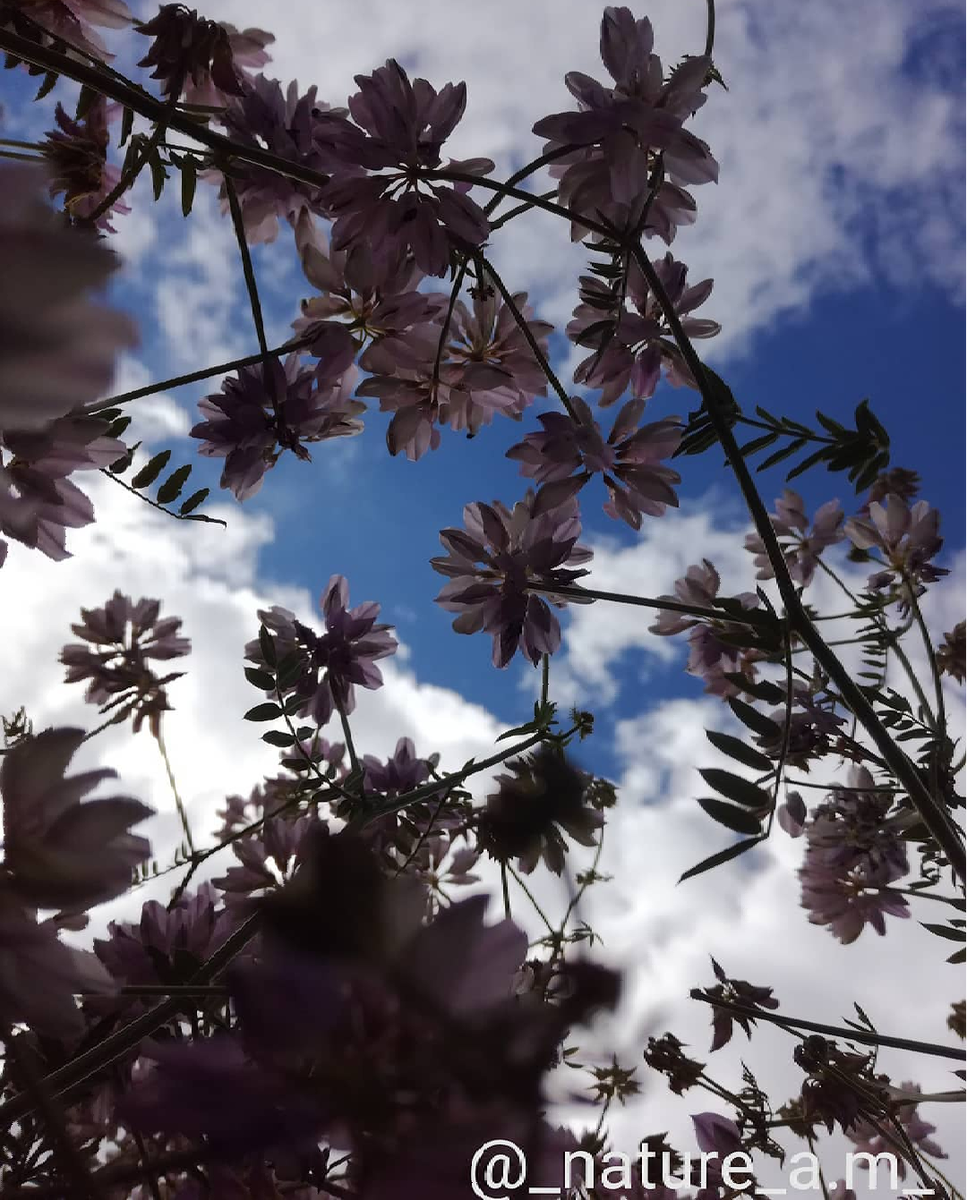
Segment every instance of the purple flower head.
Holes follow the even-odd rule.
[[[547,603],[563,609],[567,601],[554,595],[540,596],[531,587],[547,588],[552,594],[554,584],[570,585],[588,571],[573,569],[590,560],[592,552],[577,541],[581,531],[577,501],[573,498],[548,509],[542,508],[531,491],[510,510],[499,502],[467,504],[464,509],[464,529],[446,528],[439,535],[449,555],[430,559],[434,570],[451,578],[436,599],[447,611],[458,613],[452,628],[466,634],[483,630],[493,635],[493,664],[500,668],[506,667],[519,647],[535,666],[544,654],[551,654],[560,646],[561,630]]]
[[[132,15],[124,0],[27,0],[25,6],[29,18],[55,38],[63,41],[87,54],[106,61],[112,60],[115,56],[109,53],[94,27],[122,28],[132,22]],[[24,31],[31,37],[35,36],[33,28],[27,27]],[[13,26],[17,28],[15,17]]]
[[[13,453],[1,477],[6,493],[0,500],[0,528],[11,537],[57,561],[70,557],[66,547],[66,529],[86,526],[94,520],[94,510],[89,498],[67,477],[75,471],[107,467],[124,454],[124,443],[107,436],[108,423],[98,418],[67,416],[49,423],[43,430],[12,430],[0,436],[0,444]]]
[[[673,188],[716,180],[719,169],[706,144],[681,126],[705,101],[703,90],[710,78],[711,60],[704,56],[685,59],[664,81],[661,61],[653,52],[653,31],[647,18],[636,21],[627,7],[608,7],[602,19],[600,46],[602,60],[615,85],[609,87],[580,72],[568,72],[564,81],[579,103],[580,111],[556,113],[535,123],[534,134],[548,139],[544,153],[570,146],[580,148],[557,160],[555,174],[561,175],[560,200],[579,213],[607,220],[624,232],[640,224],[644,206],[659,169]],[[666,213],[660,193],[654,197],[643,232],[660,234],[670,241],[675,229],[674,211],[695,207],[685,192],[686,203],[671,192]]]
[[[297,82],[291,81],[284,95],[279,83],[260,74],[253,79],[241,78],[241,95],[232,98],[219,118],[233,141],[252,148],[266,149],[298,166],[328,175],[336,164],[324,140],[318,136],[319,126],[328,118],[339,118],[346,110],[331,110],[327,104],[317,100],[315,86],[300,97]],[[248,241],[254,244],[276,241],[281,218],[293,225],[305,210],[321,213],[319,187],[288,178],[262,167],[237,161],[232,164],[231,176],[236,190]],[[228,196],[221,173],[214,170],[204,176],[213,182],[220,182],[220,198],[223,214],[229,211]]]
[[[742,1150],[742,1143],[738,1128],[735,1122],[717,1113],[706,1112],[693,1115],[692,1120],[699,1149],[707,1154],[715,1154],[722,1158]]]
[[[320,636],[298,621],[293,614],[280,607],[259,611],[260,620],[275,636],[277,662],[289,654],[298,653],[302,658],[302,670],[298,677],[285,691],[303,699],[299,714],[309,716],[321,727],[328,722],[337,708],[348,714],[355,709],[355,684],[373,691],[382,685],[382,676],[375,661],[396,652],[398,642],[389,632],[390,625],[376,623],[380,606],[373,601],[348,609],[348,583],[342,575],[332,575],[322,596],[321,605],[327,630]],[[246,646],[246,659],[266,666],[258,639]]]
[[[243,368],[223,381],[221,392],[209,395],[198,403],[205,420],[192,427],[191,436],[204,440],[199,452],[206,457],[221,457],[226,459],[220,482],[242,502],[260,490],[266,470],[274,466],[283,450],[289,449],[304,461],[311,458],[303,443],[357,435],[364,426],[357,418],[366,406],[350,397],[357,373],[352,361],[356,346],[345,328],[329,323],[325,336],[327,357],[314,368],[301,365],[298,353],[287,355],[284,364],[274,357],[265,363]]]
[[[52,197],[63,193],[65,209],[72,217],[82,220],[88,217],[114,189],[120,179],[120,169],[107,161],[108,123],[121,108],[117,105],[109,105],[102,95],[92,101],[83,119],[72,120],[59,103],[54,114],[59,128],[47,133],[44,151],[50,174],[49,190]],[[111,222],[115,213],[124,214],[130,212],[130,206],[122,197],[117,198],[109,209],[97,219],[96,228],[112,233],[116,232]]]
[[[570,400],[580,419],[576,423],[568,414],[544,413],[538,416],[544,431],[530,434],[507,452],[507,457],[521,462],[521,474],[534,478],[543,485],[557,485],[572,478],[576,471],[581,471],[578,486],[582,487],[599,471],[610,496],[603,509],[612,519],[622,519],[636,530],[640,528],[642,515],[663,516],[667,505],[678,506],[678,499],[672,485],[681,482],[680,474],[660,462],[675,452],[681,439],[681,426],[676,416],[640,426],[645,401],[631,400],[621,408],[606,441],[587,404],[577,396]]]
[[[136,733],[147,716],[153,734],[158,734],[162,712],[170,710],[165,689],[167,684],[180,677],[181,672],[157,676],[152,661],[166,661],[189,654],[191,646],[189,639],[180,636],[181,619],[176,617],[159,619],[160,601],[143,598],[136,603],[116,590],[113,596],[102,608],[81,611],[82,622],[72,625],[72,630],[86,644],[69,644],[62,649],[60,660],[68,668],[65,682],[89,681],[85,696],[86,702],[101,705],[101,712],[113,711],[115,722],[133,714]]]
[[[373,268],[379,279],[393,272],[407,248],[426,275],[443,276],[449,268],[452,248],[466,249],[479,246],[486,239],[490,226],[481,208],[465,194],[466,185],[433,184],[423,174],[440,166],[440,148],[462,116],[466,105],[466,85],[448,83],[439,92],[423,78],[411,82],[402,67],[392,58],[370,75],[354,77],[360,90],[348,100],[353,122],[331,122],[325,134],[348,170],[338,174],[321,193],[327,214],[335,220],[332,232],[334,249],[345,250],[364,240],[370,244]],[[447,164],[450,168],[474,175],[493,170],[493,163],[485,158]],[[371,173],[358,175],[360,167]]]
[[[762,653],[753,648],[742,648],[722,640],[721,635],[731,635],[742,632],[743,627],[728,621],[725,611],[721,620],[696,617],[670,610],[661,611],[657,622],[648,628],[652,632],[666,637],[687,630],[690,649],[686,672],[705,679],[707,693],[725,698],[738,694],[739,690],[725,675],[742,672],[751,682],[756,673],[755,662],[762,658]],[[689,567],[684,577],[675,582],[675,596],[661,595],[658,600],[667,600],[713,610],[726,602],[717,596],[721,585],[720,576],[711,562],[704,560],[702,564]],[[726,603],[749,610],[759,607],[759,599],[754,593],[741,593]]]
[[[295,229],[296,243],[306,278],[322,295],[301,301],[302,316],[293,323],[293,328],[302,335],[325,332],[327,324],[334,318],[345,320],[354,332],[375,338],[405,332],[414,325],[429,322],[445,314],[448,298],[444,293],[426,293],[415,290],[424,276],[411,256],[402,255],[397,268],[380,281],[374,272],[371,250],[365,241],[357,243],[348,251],[333,250],[309,213],[305,210],[298,218]]]
[[[498,299],[492,286],[478,286],[472,290],[472,312],[462,300],[456,303],[441,377],[445,387],[440,420],[456,430],[464,429],[473,434],[497,412],[516,417],[520,415],[536,396],[546,395],[546,379],[509,307]],[[547,340],[554,326],[535,319],[532,307],[527,304],[527,292],[514,294],[513,299],[530,332],[546,356],[548,347]]]
[[[603,389],[599,404],[604,408],[614,403],[630,385],[634,399],[649,399],[655,392],[663,365],[669,382],[676,386],[696,386],[678,349],[668,338],[670,330],[657,300],[636,263],[628,266],[627,297],[634,309],[630,311],[626,304],[616,312],[616,298],[604,281],[592,276],[581,276],[581,299],[565,332],[577,344],[595,348],[595,353],[579,364],[574,373],[575,382]],[[712,290],[712,279],[686,287],[687,267],[669,253],[651,263],[689,338],[714,337],[722,328],[717,322],[687,315],[706,301]]]
[[[304,845],[313,830],[325,832],[326,827],[320,824],[315,816],[307,814],[292,820],[280,815],[266,820],[260,830],[247,837],[233,841],[232,848],[239,865],[228,868],[224,876],[214,880],[215,885],[222,890],[227,908],[235,917],[245,917],[258,906],[256,902],[288,881],[300,863]]]
[[[184,893],[168,907],[154,900],[143,903],[140,918],[135,922],[109,922],[106,937],[94,940],[93,949],[99,961],[117,984],[128,986],[182,985],[188,983],[207,959],[229,936],[236,923],[231,913],[218,903],[218,896],[212,884],[205,881],[196,891]],[[120,996],[107,999],[89,999],[84,1004],[92,1013],[103,1015],[138,1009],[152,1000]]]
[[[165,4],[152,20],[139,26],[138,32],[154,39],[148,53],[137,65],[143,67],[154,66],[151,78],[162,80],[162,91],[167,97],[176,99],[184,93],[186,103],[212,106],[225,105],[231,96],[241,95],[242,67],[255,68],[265,65],[270,60],[264,46],[274,40],[274,36],[259,29],[248,29],[240,34],[233,26],[202,18],[181,4]]]
[[[67,767],[85,737],[81,729],[49,729],[19,743],[5,755],[0,772],[0,789],[3,799],[4,866],[10,877],[7,883],[27,905],[77,912],[116,897],[130,886],[134,867],[148,858],[151,850],[147,839],[130,833],[130,828],[155,812],[135,799],[119,796],[79,803],[102,780],[117,777],[113,770],[103,769],[65,778]]]
[[[903,895],[889,890],[889,885],[906,875],[909,869],[906,849],[897,824],[888,818],[893,795],[875,790],[875,782],[865,767],[851,768],[849,789],[835,788],[826,801],[815,810],[806,830],[806,854],[799,874],[802,885],[802,902],[813,924],[826,924],[842,943],[852,943],[868,923],[881,935],[886,934],[884,915],[909,917],[909,908]]]
[[[846,534],[857,549],[878,551],[884,558],[884,568],[870,576],[867,585],[870,591],[893,590],[902,608],[909,608],[911,587],[917,597],[924,592],[923,584],[935,582],[950,571],[934,566],[931,561],[942,548],[943,540],[939,535],[940,513],[922,500],[911,507],[898,495],[890,493],[883,502],[875,501],[868,505],[869,518],[848,518],[845,527]]]
[[[0,164],[0,190],[5,198],[0,218],[0,252],[4,266],[4,285],[0,293],[0,342],[5,346],[0,371],[0,431],[36,430],[105,393],[112,381],[116,356],[120,349],[136,344],[135,324],[121,313],[89,303],[87,292],[102,287],[120,263],[115,255],[87,231],[65,227],[39,196],[47,177],[34,168]]]
[[[436,324],[424,323],[412,327],[402,334],[384,336],[367,348],[360,360],[360,366],[371,374],[356,390],[359,396],[379,398],[381,411],[394,413],[386,433],[387,447],[393,456],[403,450],[411,461],[418,461],[427,450],[439,448],[441,436],[436,424],[439,419],[443,390],[437,365],[440,330]]]
[[[394,753],[390,758],[383,762],[371,755],[365,755],[362,760],[364,767],[364,785],[367,792],[377,792],[388,798],[414,789],[428,780],[431,770],[438,764],[439,756],[435,755],[428,759],[418,758],[413,741],[407,737],[400,737],[397,742]]]
[[[948,674],[959,683],[963,683],[967,672],[967,622],[961,620],[951,631],[944,634],[944,642],[937,650],[935,656],[939,672]]]
[[[811,531],[802,498],[790,489],[785,489],[782,497],[776,501],[775,510],[770,516],[773,527],[780,541],[780,547],[792,579],[805,587],[812,581],[821,554],[824,549],[841,541],[845,535],[843,528],[844,514],[838,500],[830,500],[816,510]],[[745,537],[745,548],[755,555],[754,564],[757,569],[756,579],[772,579],[774,574],[764,543],[756,532]]]

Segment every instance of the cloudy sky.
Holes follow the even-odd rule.
[[[694,125],[721,163],[720,183],[696,189],[700,220],[674,242],[694,281],[716,280],[704,313],[722,322],[722,335],[701,347],[748,412],[757,405],[809,422],[818,408],[845,422],[864,396],[894,436],[894,462],[923,474],[925,498],[942,510],[948,578],[927,598],[927,620],[938,635],[963,617],[964,517],[961,505],[963,270],[963,60],[960,6],[921,0],[794,5],[728,0],[719,12],[715,60],[729,90],[714,88]],[[384,416],[374,411],[361,438],[319,446],[311,464],[283,461],[244,507],[223,492],[206,510],[229,526],[175,524],[101,477],[91,487],[99,522],[69,538],[75,557],[57,565],[14,545],[3,574],[0,611],[6,631],[4,710],[25,704],[36,725],[96,722],[78,694],[61,686],[57,656],[80,606],[100,605],[115,590],[160,597],[194,642],[189,674],[174,685],[165,735],[199,841],[210,833],[224,795],[249,790],[275,759],[240,716],[255,700],[242,675],[242,647],[257,631],[257,608],[281,603],[310,620],[330,574],[348,576],[352,602],[379,600],[403,647],[384,667],[385,688],[361,699],[353,728],[361,751],[385,756],[404,735],[451,767],[492,752],[499,732],[526,719],[537,685],[530,667],[491,668],[489,638],[456,636],[433,599],[443,581],[429,567],[441,526],[459,524],[465,502],[517,499],[524,487],[504,453],[522,429],[500,421],[471,442],[444,429],[442,448],[416,464],[386,456]],[[919,927],[927,911],[845,948],[801,913],[795,872],[802,846],[779,832],[755,855],[677,887],[678,875],[728,839],[697,807],[698,767],[718,765],[703,728],[731,729],[729,713],[683,673],[683,646],[651,635],[640,611],[597,604],[572,615],[551,671],[551,698],[594,710],[597,732],[581,749],[582,764],[616,780],[620,800],[607,831],[601,866],[613,879],[590,892],[584,913],[604,940],[604,954],[627,971],[622,1011],[595,1035],[594,1047],[633,1066],[646,1036],[671,1029],[701,1056],[707,1048],[708,1014],[686,997],[690,986],[710,984],[710,952],[735,976],[774,987],[785,1012],[840,1024],[857,1000],[882,1031],[950,1043],[945,1016],[964,988],[941,943]],[[456,157],[488,155],[509,172],[541,151],[529,128],[542,116],[571,106],[564,71],[598,74],[598,8],[581,0],[422,1],[362,0],[339,6],[295,0],[274,7],[272,75],[343,105],[357,75],[393,57],[434,84],[467,80],[469,108],[447,148]],[[126,259],[116,298],[139,317],[142,347],[119,366],[118,391],[255,351],[256,344],[231,229],[203,184],[189,222],[181,221],[176,185],[155,206],[142,180],[115,240]],[[727,591],[751,586],[751,558],[741,547],[749,521],[718,455],[682,461],[681,509],[635,533],[606,519],[593,495],[583,505],[585,539],[595,550],[590,586],[657,596],[703,556],[717,564]],[[539,315],[561,329],[569,319],[586,254],[551,217],[532,213],[499,232],[492,255],[512,290],[526,290]],[[85,749],[160,810],[152,831],[160,862],[178,834],[154,742],[110,731]],[[177,462],[196,461],[195,403],[214,386],[181,388],[134,404],[132,433],[155,451],[169,445]],[[254,254],[272,345],[284,340],[308,288],[286,233]],[[653,1080],[613,1125],[615,1146],[629,1150],[648,1132],[686,1133],[689,1113],[717,1107],[713,1098],[675,1098]],[[658,0],[648,8],[666,64],[702,48],[704,4]],[[779,1101],[799,1087],[788,1036],[763,1029],[746,1059]],[[10,71],[1,82],[9,137],[50,127],[50,107],[25,104],[30,88]],[[943,1060],[883,1053],[882,1068],[938,1092],[956,1084]],[[953,1181],[964,1178],[958,1112],[938,1102],[922,1110],[941,1130]],[[845,477],[813,473],[800,482],[810,507],[836,495],[849,513],[859,506]],[[208,0],[204,13],[242,26],[266,23],[266,6],[256,0]],[[662,385],[649,408],[651,419],[688,412],[696,396]],[[568,902],[559,881],[535,878],[535,892],[549,905]],[[738,1051],[711,1060],[716,1078],[738,1082]],[[554,335],[555,363],[566,372],[576,361],[566,340]],[[767,501],[782,492],[782,467],[760,476]],[[811,603],[829,611],[836,595],[817,584]],[[950,690],[950,715],[962,728],[962,691]],[[217,472],[202,460],[195,474],[217,490]],[[521,894],[514,915],[538,930]],[[138,56],[114,38],[122,65]],[[843,777],[830,762],[816,778]]]

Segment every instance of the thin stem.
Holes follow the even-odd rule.
[[[101,400],[83,410],[83,415],[90,416],[140,398],[230,372],[247,366],[256,365],[269,358],[299,350],[310,344],[312,339],[308,337],[301,337],[270,350],[265,355],[261,352],[154,383]]]
[[[153,500],[142,492],[130,485],[118,475],[105,468],[100,468],[101,474],[115,482],[143,502],[177,520],[210,523],[228,527],[226,521],[206,515],[193,513],[183,514],[176,512]]]
[[[187,813],[179,792],[164,740],[160,722],[155,737],[165,768],[169,784],[182,825],[185,834],[187,846],[190,854],[194,855],[195,849]]]
[[[502,894],[505,918],[510,921],[512,915],[508,881],[507,862],[501,862],[501,880]]]
[[[931,670],[934,686],[936,702],[936,715],[935,728],[938,733],[942,733],[946,728],[946,712],[942,681],[936,663],[933,644],[928,631],[914,586],[904,572],[903,578],[911,599],[911,607],[915,621],[921,636]]]
[[[529,900],[535,911],[552,935],[555,935],[557,931],[545,914],[531,891],[519,874],[509,863],[502,863],[502,870],[509,872]]]
[[[542,656],[541,669],[541,680],[540,705],[542,710],[547,707],[549,692],[549,681],[550,657],[547,653]]]
[[[534,583],[526,583],[525,588],[534,592],[577,599],[590,598],[654,609],[678,612],[720,622],[762,627],[770,627],[775,624],[775,618],[769,614],[747,610],[741,615],[689,605],[668,599],[654,599],[578,586],[562,585],[544,586]]]
[[[499,274],[488,260],[482,257],[478,260],[496,286],[547,379],[551,384],[568,414],[577,425],[582,423],[571,403],[570,398],[555,373],[514,299]]]
[[[717,1008],[735,1012],[740,1015],[766,1021],[783,1027],[789,1026],[865,1044],[884,1046],[940,1057],[963,1060],[965,1051],[955,1048],[875,1033],[828,1025],[775,1013],[755,1007],[711,998],[699,989],[692,989],[689,996]]]
[[[715,37],[715,25],[716,21],[715,6],[715,0],[706,0],[707,16],[707,21],[706,38],[704,52],[705,56],[711,58],[713,52]]]
[[[828,647],[809,619],[787,567],[768,513],[737,444],[728,419],[722,408],[716,391],[682,326],[657,273],[641,247],[634,248],[634,256],[667,321],[679,349],[701,393],[713,427],[726,455],[767,553],[791,627],[813,651],[814,657],[842,694],[849,708],[863,725],[897,779],[905,785],[909,798],[962,883],[967,879],[967,864],[962,836],[946,811],[925,785],[916,766],[900,748],[880,721],[872,705],[854,681],[848,669]]]

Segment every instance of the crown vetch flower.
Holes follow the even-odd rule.
[[[416,324],[422,324],[443,316],[448,304],[448,296],[441,292],[426,293],[416,290],[424,275],[410,255],[402,255],[397,267],[384,278],[377,280],[369,244],[357,241],[349,250],[334,250],[307,210],[303,211],[295,223],[296,244],[307,280],[323,294],[301,301],[302,316],[292,323],[296,332],[307,336],[324,331],[333,317],[346,320],[351,330],[376,338],[389,334],[403,333]]]
[[[138,33],[154,38],[151,47],[138,66],[155,68],[150,77],[162,81],[162,92],[170,98],[185,95],[185,103],[214,106],[227,104],[229,96],[241,95],[242,67],[254,68],[263,66],[270,60],[264,46],[275,40],[273,35],[258,29],[247,29],[241,34],[231,25],[199,17],[196,11],[176,3],[163,5],[155,17],[138,27]]]
[[[219,485],[230,490],[242,502],[260,490],[266,471],[275,465],[281,453],[287,448],[305,462],[311,458],[303,443],[357,435],[364,427],[358,417],[366,406],[350,396],[358,373],[353,363],[355,344],[346,328],[329,322],[317,341],[317,350],[327,356],[314,367],[303,365],[297,353],[288,355],[283,364],[276,356],[261,364],[243,367],[223,381],[222,390],[199,401],[199,409],[206,419],[192,427],[191,436],[204,440],[199,452],[204,456],[226,458]]]
[[[439,535],[448,555],[430,559],[433,569],[451,578],[438,595],[437,602],[448,611],[459,614],[452,624],[455,631],[467,634],[483,630],[493,635],[493,665],[506,667],[519,647],[534,665],[560,647],[561,629],[547,603],[563,609],[567,601],[552,594],[543,597],[528,589],[535,585],[553,592],[554,584],[568,585],[589,572],[574,569],[592,558],[591,550],[577,543],[581,531],[577,501],[573,497],[551,508],[542,507],[532,490],[509,511],[501,502],[468,504],[464,509],[464,529],[446,528]]]
[[[577,344],[595,347],[595,353],[581,362],[574,371],[574,381],[603,391],[598,403],[604,408],[614,403],[630,385],[634,399],[652,397],[664,366],[669,383],[697,387],[676,345],[667,338],[671,331],[656,297],[651,291],[637,263],[629,263],[626,292],[634,311],[624,305],[617,314],[614,310],[614,298],[606,283],[592,275],[580,277],[582,302],[574,311],[574,319],[567,325],[567,336]],[[670,252],[651,263],[687,335],[692,339],[713,337],[722,329],[718,322],[687,315],[706,301],[714,286],[711,279],[686,287],[687,265],[674,259]]]
[[[392,626],[375,622],[380,606],[372,600],[348,609],[348,582],[342,575],[332,575],[321,598],[321,607],[325,617],[326,633],[317,634],[295,618],[294,614],[279,606],[259,611],[259,619],[275,636],[277,661],[290,654],[299,654],[302,660],[301,674],[284,692],[302,698],[301,715],[311,716],[319,726],[326,725],[337,708],[348,714],[355,709],[355,684],[373,691],[382,685],[382,676],[375,661],[396,652],[398,642],[388,631]],[[246,646],[246,659],[265,665],[260,643],[257,638]]]
[[[925,501],[919,501],[911,507],[898,495],[890,493],[883,502],[875,501],[868,504],[869,518],[854,517],[846,521],[845,532],[854,545],[861,550],[877,550],[885,556],[884,569],[869,576],[867,586],[871,592],[895,587],[901,607],[909,607],[908,591],[912,585],[919,596],[926,589],[921,585],[934,582],[950,572],[946,569],[935,567],[931,561],[942,548],[943,540],[939,535],[940,514]]]
[[[170,710],[165,686],[180,676],[181,672],[158,677],[150,660],[165,661],[189,654],[191,647],[190,640],[177,634],[183,622],[177,617],[159,619],[160,601],[143,598],[136,603],[117,590],[101,609],[81,609],[82,621],[70,627],[86,644],[68,644],[61,651],[60,661],[68,668],[65,682],[89,681],[85,696],[86,702],[102,705],[101,711],[115,710],[117,721],[134,713],[134,732],[138,731],[147,716],[153,734],[157,737],[162,713]]]
[[[791,578],[805,587],[811,582],[823,550],[843,540],[845,533],[843,529],[844,513],[837,499],[830,500],[817,509],[810,529],[802,496],[787,487],[775,504],[775,510],[769,517],[780,542],[780,546]],[[758,579],[771,579],[774,574],[764,543],[756,532],[745,537],[745,548],[753,554]]]
[[[121,177],[120,168],[107,161],[108,123],[119,109],[119,105],[108,105],[104,96],[97,96],[90,104],[82,120],[76,120],[69,117],[61,104],[56,105],[55,116],[58,128],[47,133],[43,149],[50,173],[49,191],[52,197],[63,193],[65,209],[71,216],[82,220],[88,217],[115,188]],[[126,214],[131,208],[122,195],[96,221],[96,228],[112,233],[116,232],[111,222],[115,213]]]
[[[479,246],[486,239],[490,224],[480,207],[466,195],[466,185],[434,184],[421,177],[423,172],[441,166],[440,149],[461,118],[466,107],[466,84],[447,83],[439,92],[423,78],[412,81],[394,58],[368,76],[354,76],[360,90],[348,102],[353,122],[332,123],[330,130],[334,149],[352,173],[338,175],[322,190],[326,213],[334,219],[332,235],[334,249],[343,250],[364,239],[369,244],[377,277],[391,273],[408,247],[420,269],[427,275],[442,276],[448,271],[452,246],[463,248]],[[485,174],[495,166],[488,158],[448,163],[449,168],[472,174]],[[358,168],[389,173],[357,175]]]
[[[130,828],[155,812],[135,799],[120,796],[79,803],[102,780],[117,777],[113,770],[103,769],[65,778],[65,771],[84,738],[82,729],[50,729],[19,743],[5,755],[0,771],[0,791],[3,801],[4,866],[9,875],[7,883],[28,905],[78,911],[118,896],[130,886],[133,868],[148,858],[151,847],[145,838],[129,833]]]
[[[678,506],[678,499],[672,485],[681,482],[680,474],[660,462],[675,452],[683,435],[678,416],[640,426],[645,400],[631,400],[621,408],[606,441],[587,403],[577,396],[570,400],[580,420],[576,421],[564,413],[541,413],[538,417],[544,431],[528,435],[507,452],[507,457],[520,462],[522,475],[532,477],[542,484],[556,484],[572,477],[576,471],[582,471],[579,487],[583,487],[599,471],[611,497],[602,507],[611,518],[623,520],[636,530],[640,528],[642,515],[663,516],[667,505]]]
[[[743,627],[729,621],[725,610],[721,620],[696,617],[670,610],[663,610],[649,631],[666,637],[687,630],[690,649],[686,672],[705,679],[707,693],[725,698],[737,694],[739,690],[725,675],[739,672],[751,680],[756,674],[755,662],[763,656],[757,649],[739,647],[723,640],[720,634],[731,635],[742,631]],[[684,576],[675,582],[675,596],[663,595],[657,598],[709,609],[728,603],[750,609],[759,607],[759,599],[754,593],[741,593],[727,602],[717,597],[722,580],[710,560],[704,559],[702,563],[690,566]]]
[[[16,489],[16,503],[10,495],[9,502],[0,513],[0,527],[11,537],[57,561],[70,557],[66,547],[66,529],[86,526],[95,519],[91,500],[68,477],[76,471],[107,467],[123,455],[126,449],[122,441],[106,436],[110,425],[100,418],[69,415],[51,422],[43,429],[9,431],[0,435],[0,443],[13,454],[4,471],[6,483]]]
[[[94,27],[122,28],[132,22],[133,17],[124,0],[28,0],[25,6],[29,17],[50,34],[76,48],[105,61],[111,61],[115,56],[109,53]]]
[[[104,285],[119,263],[117,256],[88,232],[63,226],[39,195],[46,177],[35,169],[0,164],[0,190],[5,198],[0,217],[0,251],[4,265],[4,284],[0,297],[0,340],[5,348],[0,368],[0,430],[35,430],[105,393],[111,383],[117,351],[137,343],[134,323],[121,313],[89,303],[86,292]]]
[[[346,109],[331,109],[325,102],[317,100],[315,86],[300,97],[297,81],[291,81],[284,95],[279,82],[260,74],[253,79],[242,78],[240,95],[232,97],[219,118],[232,140],[252,148],[265,149],[298,165],[328,176],[337,164],[332,155],[320,126],[326,120],[340,119]],[[268,169],[234,160],[231,169],[231,177],[236,190],[248,242],[255,244],[276,241],[281,218],[293,225],[303,211],[324,212],[320,206],[320,187],[291,179]],[[219,193],[223,214],[230,209],[221,171],[206,172],[204,178],[221,185]]]
[[[842,943],[854,942],[868,923],[882,936],[886,932],[884,916],[909,917],[909,908],[903,895],[890,891],[888,886],[909,872],[906,849],[896,822],[888,818],[893,801],[891,793],[879,791],[866,767],[852,767],[849,776],[849,789],[834,788],[827,800],[814,811],[811,821],[806,825],[806,854],[799,874],[802,885],[802,902],[813,924],[825,924]]]
[[[703,90],[710,77],[711,61],[706,55],[687,58],[663,81],[661,60],[653,52],[653,31],[647,17],[636,21],[628,7],[606,7],[601,23],[600,56],[615,85],[611,88],[580,72],[572,71],[565,76],[566,85],[581,107],[579,112],[562,112],[544,118],[533,126],[534,133],[547,139],[545,153],[568,146],[580,147],[558,162],[555,173],[561,175],[560,196],[563,203],[586,215],[607,219],[625,232],[638,225],[660,159],[662,173],[675,188],[654,198],[643,232],[673,235],[675,211],[695,206],[681,200],[681,186],[717,180],[718,166],[705,143],[683,128],[683,122],[705,102]],[[661,211],[667,198],[669,211]]]
[[[935,655],[937,666],[940,671],[949,675],[959,683],[963,683],[967,672],[967,622],[961,621],[951,631],[944,634],[944,642],[937,650]]]

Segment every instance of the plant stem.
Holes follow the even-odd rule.
[[[663,598],[655,599],[570,585],[543,586],[535,583],[527,583],[526,590],[549,595],[558,595],[575,599],[589,598],[666,611],[674,611],[714,621],[762,627],[771,627],[776,623],[775,618],[766,613],[749,610],[740,615],[694,606]]]
[[[195,851],[193,840],[186,810],[178,790],[175,778],[166,747],[160,722],[155,737],[165,767],[168,780],[185,835],[189,854],[194,855]]]

